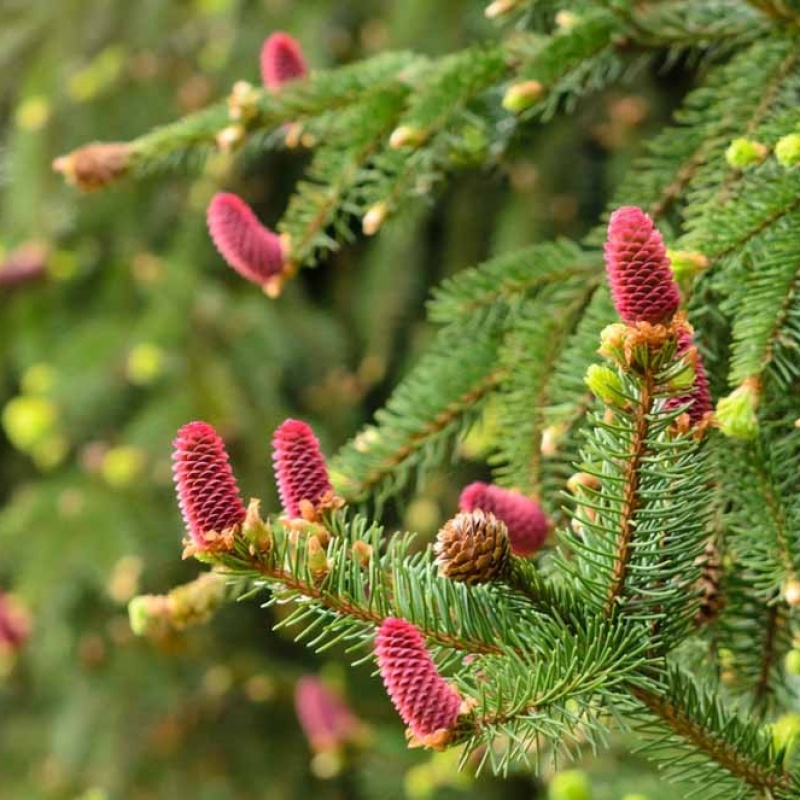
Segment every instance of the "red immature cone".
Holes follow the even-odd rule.
[[[469,485],[462,490],[459,501],[459,509],[464,512],[479,509],[492,514],[506,524],[512,553],[517,556],[529,556],[540,548],[546,539],[550,526],[547,516],[536,502],[518,493],[485,483],[476,482]]]
[[[260,55],[260,63],[262,80],[265,87],[271,91],[276,91],[287,82],[305,77],[309,71],[299,44],[295,38],[285,32],[276,32],[269,36],[263,44]]]
[[[231,193],[219,193],[214,196],[207,210],[207,224],[212,239],[219,252],[229,265],[244,278],[263,287],[284,271],[284,255],[280,237],[260,223],[253,211],[241,198]]]
[[[273,453],[273,461],[279,493],[284,510],[289,517],[301,517],[301,500],[315,504],[325,495],[332,492],[327,469],[318,441],[311,428],[304,422],[288,418],[277,429],[272,439]]]
[[[624,322],[631,325],[641,321],[655,324],[667,322],[676,312],[680,303],[680,295],[671,270],[662,237],[649,216],[637,207],[629,206],[617,209],[610,217],[605,253],[606,266],[615,308]]]
[[[294,698],[297,717],[312,749],[316,752],[330,751],[358,738],[361,732],[361,724],[341,697],[333,692],[316,676],[305,676],[296,682]]]
[[[461,697],[439,674],[426,648],[424,639],[415,626],[405,620],[391,617],[384,620],[378,631],[375,643],[377,660],[382,679],[393,704],[403,720],[418,739],[423,739],[439,731],[452,729],[456,723],[461,707]]]
[[[666,410],[672,410],[691,401],[691,405],[687,409],[691,424],[696,425],[704,419],[705,415],[713,411],[713,405],[707,377],[699,351],[695,351],[694,365],[695,377],[692,390],[686,394],[667,401]],[[677,355],[683,355],[693,344],[691,334],[683,328],[679,328],[678,335]]]
[[[224,443],[212,426],[204,422],[196,421],[187,424],[180,429],[174,442],[173,465],[173,475],[180,507],[189,534],[197,550],[206,549],[209,544],[208,533],[213,532],[219,533],[242,524],[246,516],[246,510],[238,491],[237,483],[230,466]]]
[[[0,591],[0,655],[5,651],[15,651],[20,649],[30,635],[30,621],[27,611],[12,597]]]

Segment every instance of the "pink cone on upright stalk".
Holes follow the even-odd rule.
[[[696,425],[702,421],[707,414],[713,411],[713,404],[707,377],[699,351],[695,349],[694,364],[695,377],[692,389],[684,395],[669,399],[666,404],[666,410],[672,410],[691,401],[691,405],[686,410],[692,425]],[[677,355],[680,356],[686,353],[693,345],[691,333],[684,328],[679,328],[677,336],[678,341],[677,348]]]
[[[632,325],[638,322],[655,324],[668,322],[677,311],[680,303],[680,295],[672,273],[662,237],[649,216],[638,207],[626,206],[618,209],[611,215],[605,247],[605,261],[614,304],[619,315],[625,323]]]
[[[285,32],[275,32],[266,39],[261,49],[260,58],[261,75],[264,86],[271,91],[276,91],[285,83],[305,77],[309,71],[300,46],[295,38]]]
[[[214,543],[208,534],[212,532],[218,534],[242,524],[246,516],[246,509],[240,497],[236,480],[231,468],[224,443],[212,426],[200,420],[183,425],[173,443],[173,475],[181,512],[193,545],[198,551],[207,550]]]
[[[268,290],[271,283],[280,278],[285,266],[283,247],[280,236],[261,224],[252,209],[237,195],[230,193],[218,193],[213,198],[207,210],[207,224],[212,239],[219,252],[230,266],[244,278]]]
[[[326,464],[320,449],[319,442],[309,425],[299,420],[287,419],[276,430],[272,440],[274,468],[280,496],[285,513],[292,518],[302,516],[301,501],[307,501],[314,505],[327,494],[333,491],[329,478]]]
[[[454,729],[462,704],[461,696],[441,677],[426,648],[424,638],[414,625],[402,619],[389,617],[379,627],[375,642],[375,650],[380,673],[390,698],[398,713],[416,738],[424,741],[435,733]]]
[[[347,743],[360,737],[362,725],[342,698],[331,690],[316,676],[308,675],[299,679],[296,684],[294,698],[297,717],[312,750],[319,753],[334,750]]]
[[[517,556],[526,557],[537,551],[543,544],[549,531],[550,523],[545,513],[536,502],[519,493],[481,482],[475,482],[462,489],[459,501],[459,509],[464,512],[479,509],[490,513],[506,524],[512,553]]]

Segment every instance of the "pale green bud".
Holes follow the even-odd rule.
[[[545,91],[544,85],[540,82],[536,80],[528,80],[513,85],[508,88],[502,100],[502,104],[503,108],[512,113],[520,113],[534,105],[543,95]]]
[[[58,418],[58,408],[53,402],[42,397],[21,395],[11,399],[2,410],[2,424],[8,438],[17,449],[27,452],[46,439],[52,433]]]
[[[154,344],[145,342],[137,345],[129,352],[126,364],[126,376],[132,384],[144,386],[153,383],[162,373],[165,359],[163,350]]]
[[[701,253],[694,251],[677,251],[668,249],[667,254],[673,274],[676,280],[680,281],[691,278],[708,268],[709,264],[708,258]]]
[[[139,448],[127,445],[122,445],[108,450],[104,455],[100,470],[101,475],[107,484],[115,488],[124,488],[130,486],[142,473],[145,463],[145,453]]]
[[[588,367],[584,381],[592,393],[608,405],[618,405],[625,399],[622,397],[623,389],[622,381],[616,371],[604,365],[593,364]]]
[[[390,136],[389,143],[389,147],[393,149],[408,148],[416,148],[422,145],[427,138],[427,134],[421,129],[406,125],[402,125],[394,129]]]
[[[789,712],[778,718],[771,726],[773,743],[776,751],[780,751],[784,750],[787,756],[791,756],[794,750],[800,730],[800,714],[793,712]]]
[[[720,399],[717,404],[716,411],[716,418],[723,433],[727,436],[736,438],[751,439],[758,434],[758,419],[756,413],[759,403],[760,395],[758,381],[748,379],[729,395]]]
[[[766,146],[759,142],[744,138],[737,138],[732,141],[725,153],[725,157],[728,165],[736,169],[744,169],[755,164],[763,162],[768,154],[768,150]]]
[[[590,781],[588,776],[583,770],[569,770],[555,774],[548,785],[548,800],[591,800],[592,794]]]
[[[784,668],[787,674],[793,675],[795,676],[800,675],[800,650],[796,649],[791,649],[786,655],[784,659]]]
[[[787,168],[800,164],[800,133],[791,133],[781,138],[776,144],[774,150],[775,157],[781,165]]]

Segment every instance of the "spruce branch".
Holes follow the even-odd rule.
[[[513,761],[529,761],[531,750],[541,762],[545,744],[550,746],[554,759],[565,752],[575,755],[581,746],[591,745],[603,738],[602,715],[612,708],[630,705],[628,683],[650,685],[638,672],[646,661],[646,646],[639,630],[609,627],[605,621],[591,617],[572,619],[568,626],[553,620],[540,623],[539,635],[546,650],[531,653],[481,656],[476,663],[478,676],[476,685],[466,684],[478,703],[465,722],[467,755],[485,745],[494,772],[505,772]],[[508,744],[502,749],[490,746],[501,736]]]
[[[363,172],[384,137],[388,135],[404,102],[406,91],[402,86],[396,92],[376,94],[338,114],[335,131],[330,132],[331,142],[318,147],[304,178],[297,186],[284,215],[278,224],[279,229],[290,238],[290,258],[295,264],[314,265],[323,254],[338,249],[340,242],[354,239],[350,224],[352,216],[362,217],[368,208],[357,202],[359,185],[363,180]]]
[[[600,277],[596,273],[591,279],[563,277],[558,283],[544,287],[535,298],[521,307],[513,325],[500,350],[500,361],[504,376],[498,388],[498,427],[502,430],[515,430],[515,436],[498,438],[490,460],[496,480],[504,486],[513,487],[533,496],[545,497],[564,481],[561,461],[551,460],[547,464],[543,458],[542,435],[548,421],[543,410],[550,404],[550,385],[564,347]],[[551,312],[556,308],[560,309],[557,316]]]
[[[292,602],[294,608],[278,625],[300,630],[296,637],[319,651],[343,642],[350,652],[370,647],[375,628],[389,617],[403,618],[415,625],[432,645],[441,663],[451,663],[454,655],[468,656],[538,653],[543,657],[551,651],[553,631],[557,629],[561,636],[572,636],[570,624],[563,621],[565,614],[580,620],[579,610],[555,607],[566,597],[548,587],[540,576],[531,581],[538,586],[535,605],[524,595],[491,585],[468,587],[441,577],[431,549],[412,554],[413,537],[396,535],[385,546],[382,527],[348,511],[329,510],[318,523],[281,519],[262,522],[252,514],[242,530],[229,540],[229,550],[219,549],[203,558],[212,560],[221,573],[248,579],[253,587],[248,597],[267,587],[272,591],[267,604]],[[317,545],[326,542],[321,552]]]
[[[672,58],[689,48],[709,48],[705,55],[709,58],[718,57],[720,49],[734,45],[740,46],[768,31],[770,27],[767,20],[757,13],[743,7],[740,0],[713,0],[699,4],[694,0],[671,0],[667,2],[637,3],[631,10],[630,17],[638,42],[662,47],[670,46]]]
[[[695,681],[673,669],[669,677],[667,691],[655,692],[645,688],[633,687],[631,693],[652,716],[644,718],[634,727],[651,741],[641,752],[657,761],[677,779],[694,782],[710,797],[739,798],[755,796],[788,799],[797,796],[800,786],[796,775],[785,770],[782,764],[782,755],[774,752],[771,741],[762,728],[746,721],[723,707],[708,690],[696,686]]]
[[[597,253],[585,252],[571,241],[561,240],[540,243],[495,257],[477,266],[460,271],[457,275],[446,279],[434,292],[428,304],[428,316],[431,321],[440,324],[464,322],[483,309],[497,304],[518,302],[552,283],[568,282],[572,277],[581,277],[588,280],[601,273],[601,261]]]
[[[783,23],[785,22],[794,23],[800,22],[800,8],[790,0],[747,0],[748,4],[776,22]]]
[[[800,215],[795,214],[772,227],[754,240],[742,255],[743,262],[748,265],[747,274],[729,283],[731,294],[725,307],[733,313],[731,366],[728,378],[732,387],[753,376],[760,376],[766,372],[778,387],[789,389],[800,373],[798,368],[797,351],[800,346],[800,260],[797,256],[797,242],[800,235]]]
[[[432,348],[398,387],[386,405],[376,416],[377,425],[368,427],[340,451],[332,465],[335,486],[345,499],[360,502],[371,496],[380,500],[402,489],[408,480],[412,469],[423,469],[441,463],[451,441],[468,427],[480,411],[484,402],[502,377],[497,364],[498,349],[508,322],[505,310],[493,309],[474,318],[474,328],[455,325],[443,329]]]
[[[699,558],[705,547],[711,505],[707,459],[696,433],[676,434],[674,426],[677,413],[664,411],[664,398],[669,399],[669,385],[682,368],[682,360],[673,361],[675,350],[666,338],[658,351],[646,348],[630,357],[640,366],[632,371],[609,372],[606,380],[611,403],[602,414],[593,414],[579,469],[597,479],[597,485],[580,485],[573,515],[577,535],[563,542],[572,556],[558,561],[564,571],[575,576],[576,588],[586,603],[609,618],[619,613],[649,624],[657,644],[670,647],[691,632],[698,599],[695,590],[676,590],[678,586],[696,587],[700,577]]]
[[[744,129],[755,130],[779,98],[782,104],[789,101],[784,85],[795,54],[794,46],[787,40],[768,38],[734,54],[729,60],[711,67],[702,84],[687,95],[681,107],[675,114],[676,124],[668,127],[646,145],[646,153],[624,179],[610,207],[631,203],[644,207],[655,219],[664,216],[677,204],[679,209],[689,203],[692,209],[682,212],[690,225],[707,203],[710,214],[717,206],[708,202],[726,176],[731,180],[731,173],[723,157],[726,146]],[[597,228],[589,240],[599,244],[606,233],[604,228]]]

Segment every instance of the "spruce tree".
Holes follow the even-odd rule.
[[[188,535],[184,549],[242,595],[291,609],[280,621],[319,651],[343,644],[356,661],[375,663],[415,746],[459,749],[462,764],[504,773],[520,762],[535,770],[605,744],[610,732],[622,731],[682,789],[719,797],[796,798],[800,793],[796,761],[794,608],[800,604],[798,501],[800,299],[797,291],[800,218],[799,5],[789,0],[574,3],[568,11],[546,0],[495,0],[485,10],[495,25],[485,39],[439,58],[392,50],[340,68],[305,71],[301,48],[288,36],[262,51],[263,84],[236,82],[227,98],[131,141],[89,144],[57,159],[55,168],[82,189],[99,190],[122,179],[129,181],[219,156],[258,159],[268,150],[306,148],[310,157],[282,216],[267,227],[234,192],[216,196],[207,209],[209,229],[222,258],[265,293],[259,303],[279,306],[306,269],[329,270],[328,258],[363,235],[381,238],[413,225],[420,206],[436,201],[462,170],[507,171],[532,133],[615,86],[641,83],[678,63],[692,77],[689,92],[611,192],[605,213],[580,240],[541,241],[458,271],[438,286],[426,309],[438,332],[366,427],[326,461],[309,425],[287,419],[272,439],[280,506],[241,498],[222,437],[208,424],[187,420],[175,440],[175,479]],[[432,544],[393,527],[393,515],[478,432],[491,483],[464,493]],[[152,597],[134,600],[130,612],[138,629],[184,622],[194,607],[222,597],[216,581],[177,612]]]

